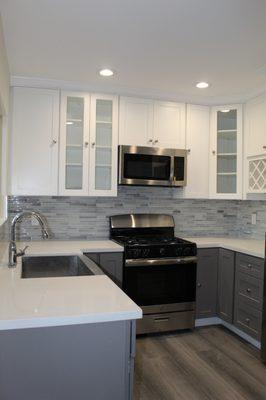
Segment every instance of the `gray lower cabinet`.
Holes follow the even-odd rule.
[[[260,340],[261,335],[262,323],[263,294],[264,282],[263,280],[264,276],[264,260],[259,258],[246,255],[238,252],[236,256],[235,293],[234,324],[236,327],[258,340]]]
[[[215,317],[217,314],[217,305],[218,263],[218,249],[198,249],[197,276],[196,304],[196,318],[206,318]]]
[[[87,257],[91,259],[98,264],[103,271],[119,286],[121,287],[122,285],[123,269],[123,253],[107,252],[103,253],[84,253]]]
[[[260,258],[224,249],[198,249],[197,280],[196,303],[196,319],[218,316],[223,320],[234,325],[240,330],[259,341],[261,337],[264,281],[264,260]]]
[[[219,249],[219,257],[218,280],[218,316],[225,321],[229,323],[233,322],[234,296],[234,288],[235,266],[235,253],[232,251],[223,249]]]
[[[89,400],[132,400],[135,347],[135,321],[118,321],[112,322],[43,328],[18,329],[0,332],[0,400],[6,400]]]

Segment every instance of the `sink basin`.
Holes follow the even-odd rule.
[[[64,256],[26,256],[22,257],[22,278],[34,278],[57,277],[70,277],[77,276],[94,275],[94,273],[89,267],[89,262],[90,261],[86,262],[86,257],[82,256],[74,255],[68,255]]]

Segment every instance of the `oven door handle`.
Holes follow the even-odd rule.
[[[168,258],[147,259],[129,259],[125,260],[125,266],[157,266],[161,265],[182,264],[186,264],[193,263],[197,262],[197,257],[195,256],[188,256],[188,257]]]

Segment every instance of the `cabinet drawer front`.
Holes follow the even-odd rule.
[[[259,258],[246,255],[239,253],[237,253],[236,260],[236,270],[240,272],[245,273],[256,278],[263,279],[264,275],[264,260]]]
[[[261,310],[263,302],[263,281],[253,277],[244,273],[238,272],[236,276],[236,296],[239,296],[246,304],[254,307]]]
[[[236,306],[235,313],[234,325],[251,336],[258,340],[260,340],[262,320],[262,313],[256,309],[252,307],[246,305],[242,300],[238,298]]]

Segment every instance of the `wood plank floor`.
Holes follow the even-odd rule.
[[[259,351],[221,326],[199,328],[191,332],[183,332],[172,334],[142,337],[137,339],[137,351],[135,367],[134,400],[266,400],[266,366],[260,360]]]

